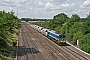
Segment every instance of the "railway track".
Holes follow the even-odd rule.
[[[23,26],[22,35],[24,47],[24,51],[21,53],[24,53],[25,56],[22,57],[25,57],[20,59],[20,58],[17,60],[35,60],[39,59],[39,60],[43,60],[44,59],[40,59],[40,55],[41,54],[37,54],[37,56],[34,54],[38,53],[38,49],[35,47],[36,46],[32,44],[34,43],[30,41],[30,38],[28,34],[30,33],[28,32],[26,27],[24,23],[23,25],[22,28]],[[38,56],[39,58],[37,58]]]
[[[27,45],[27,41],[25,41],[26,39],[25,35],[23,34],[25,34],[25,30],[23,28],[23,24],[22,27],[20,31],[19,42],[18,55],[19,56],[21,56],[16,59],[19,60],[26,60],[28,58],[27,54],[27,50],[25,49],[29,48],[28,43]]]
[[[42,53],[38,53],[39,51],[37,47],[34,42],[35,39],[31,37],[33,36],[29,35],[31,34],[30,31],[29,31],[27,26],[26,25],[26,30],[30,32],[27,32],[27,36],[29,36],[29,38],[32,38],[27,41],[32,45],[32,48],[34,48],[33,51],[32,51],[35,56],[34,58],[36,58],[34,60],[40,59],[38,60],[44,60],[44,59],[41,54]],[[34,54],[37,53],[37,55]]]
[[[72,47],[68,48],[67,46],[62,46],[62,48],[71,54],[79,60],[89,60],[89,59],[82,55],[72,49],[70,48]]]
[[[55,43],[53,42],[49,39],[41,34],[37,31],[32,28],[27,24],[24,22],[23,21],[21,30],[19,34],[19,40],[20,38],[19,43],[18,60],[89,60],[89,58],[88,57],[90,57],[90,56],[87,57],[84,55],[85,56],[82,55],[83,53],[79,51],[78,53],[77,49],[75,49],[70,46],[59,46]],[[82,54],[79,54],[80,53]]]
[[[21,33],[25,33],[24,32],[22,28],[20,30],[19,37],[19,41],[18,52],[18,56],[21,56],[19,57],[16,59],[19,60],[20,59],[21,60],[21,59],[24,60],[25,56],[23,56],[21,55],[25,55],[25,48],[23,40],[23,34]]]
[[[82,52],[78,49],[74,48],[76,47],[70,46],[66,46],[67,48],[75,52],[76,53],[84,58],[88,59],[89,60],[90,59],[90,55],[85,53],[85,52],[82,51]],[[84,56],[85,57],[83,57],[83,56]]]

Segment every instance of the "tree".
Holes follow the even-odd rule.
[[[10,12],[0,11],[0,38],[3,38],[1,39],[4,43],[4,41],[9,44],[8,39],[12,38],[11,37],[11,32],[14,32],[15,27],[17,29],[18,29],[20,25],[19,26],[19,21],[17,17],[15,16],[13,11]],[[1,43],[0,42],[0,44],[1,44]]]
[[[66,29],[65,27],[66,31],[65,31],[67,38],[68,36],[67,40],[69,40],[71,42],[73,42],[71,43],[75,45],[76,43],[76,41],[78,38],[76,35],[79,34],[76,32],[81,31],[80,29],[82,25],[81,20],[82,19],[78,16],[80,15],[74,14],[70,17],[72,18],[69,18],[66,22]],[[77,33],[77,34],[76,34],[76,33]]]
[[[63,25],[69,17],[67,17],[67,15],[63,13],[59,14],[53,17],[53,21],[52,19],[49,23],[49,28],[54,30],[55,29],[56,31],[56,28],[60,27],[64,26]],[[59,31],[60,31],[60,30],[59,29]]]
[[[90,33],[90,15],[88,15],[84,24],[84,26],[86,30],[86,34],[89,33]]]

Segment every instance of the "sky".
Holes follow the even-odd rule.
[[[18,16],[20,18],[39,18],[43,19],[41,18],[46,19],[52,19],[53,17],[54,16],[61,13],[65,13],[69,18],[70,16],[71,18],[72,14],[77,14],[81,17],[85,17],[89,14],[90,10],[90,0],[0,0],[0,11],[5,10],[7,12],[14,11],[16,16]]]

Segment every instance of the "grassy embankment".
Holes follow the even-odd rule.
[[[16,29],[14,29],[14,32],[9,34],[11,35],[6,41],[2,41],[5,39],[1,39],[2,43],[3,42],[2,46],[0,46],[1,48],[0,51],[0,60],[10,60],[14,54],[15,47],[17,43],[18,37],[18,30]],[[2,47],[3,46],[5,45],[5,47]]]

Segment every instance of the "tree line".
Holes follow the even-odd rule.
[[[18,16],[15,16],[13,11],[9,12],[5,12],[4,10],[2,11],[0,11],[0,52],[5,53],[5,54],[9,54],[9,49],[8,51],[10,45],[11,46],[15,46],[16,45],[16,41],[12,39],[12,35],[13,33],[17,33],[18,32],[14,30],[19,29],[20,25],[19,22],[20,22],[18,18],[16,17]],[[1,54],[2,53],[0,53],[0,54]]]
[[[25,22],[32,21],[42,21],[51,20],[49,19],[38,19],[32,18],[34,19],[30,18],[22,18],[19,20],[23,21],[27,21]]]

